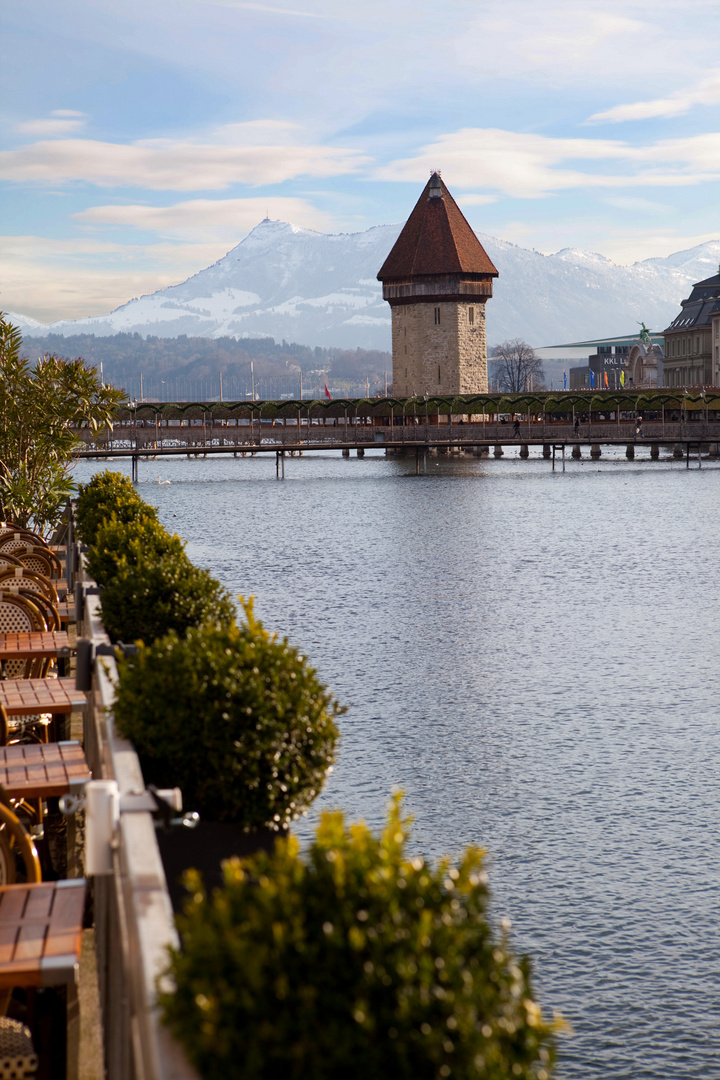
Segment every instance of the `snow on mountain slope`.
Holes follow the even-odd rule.
[[[108,315],[44,325],[18,315],[12,317],[27,337],[89,333],[104,336],[122,332],[138,332],[144,336],[271,337],[310,345],[390,349],[390,312],[375,276],[399,233],[400,225],[379,226],[362,233],[329,235],[266,219],[222,259],[180,284],[130,301]],[[622,267],[595,253],[568,248],[547,256],[484,234],[478,236],[500,273],[487,309],[488,338],[490,345],[517,335],[538,346],[630,333],[640,321],[659,331],[670,323],[694,282],[715,273],[720,259],[720,241],[712,241],[662,259],[656,258]]]

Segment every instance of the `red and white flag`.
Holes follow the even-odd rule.
[[[325,397],[330,400],[332,400],[332,398],[326,383],[325,384],[324,391],[325,393]]]

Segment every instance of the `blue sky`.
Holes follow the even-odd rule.
[[[218,259],[266,215],[323,231],[354,231],[407,218],[431,169],[438,167],[474,228],[544,252],[581,246],[626,264],[720,238],[720,4],[715,0],[592,2],[456,0],[288,0],[288,5],[216,0],[35,0],[4,5],[0,174],[3,204],[0,307],[46,320],[103,313],[136,296],[176,282]]]

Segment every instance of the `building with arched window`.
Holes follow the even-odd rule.
[[[720,339],[715,340],[716,329],[720,321],[720,266],[717,274],[695,284],[688,299],[682,301],[682,311],[664,332],[665,350],[663,385],[670,387],[720,385]]]

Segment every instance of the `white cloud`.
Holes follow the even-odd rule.
[[[467,128],[440,137],[414,157],[396,161],[376,171],[379,179],[421,182],[431,169],[439,165],[450,187],[482,188],[519,198],[540,198],[559,191],[597,187],[685,186],[720,179],[720,133],[711,133],[680,139],[659,141],[648,146],[637,146],[618,140],[580,138],[554,138],[536,134],[490,129]],[[603,172],[601,164],[609,161],[625,170],[619,174]],[[593,169],[586,171],[567,167],[568,163],[593,162]]]
[[[317,19],[321,17],[319,13],[292,9],[280,8],[258,3],[244,2],[244,0],[201,0],[201,2],[213,6],[230,8],[250,11],[274,15],[282,15],[296,17]]]
[[[497,196],[478,194],[466,194],[458,197],[456,201],[462,206],[480,206],[492,204],[497,201]]]
[[[0,282],[0,310],[11,310],[48,322],[63,318],[76,318],[107,313],[134,296],[139,296],[176,283],[216,261],[227,253],[228,243],[127,245],[89,239],[59,239],[27,235],[0,237]]]
[[[176,139],[138,140],[130,145],[79,139],[67,139],[54,142],[38,142],[21,148],[0,153],[0,179],[17,183],[59,184],[80,181],[103,187],[127,187],[177,191],[221,190],[237,183],[258,185],[280,183],[298,176],[333,177],[355,172],[370,160],[355,150],[303,143],[299,138],[300,129],[293,125],[272,122],[232,125],[217,129],[206,142]]]
[[[93,207],[73,215],[75,219],[87,224],[120,226],[156,232],[166,237],[188,240],[214,240],[231,242],[242,237],[266,216],[310,228],[322,230],[332,228],[333,223],[329,215],[317,209],[305,199],[271,197],[221,200],[192,200],[165,207],[156,207],[144,205],[113,205]]]
[[[456,59],[463,68],[504,80],[540,80],[547,84],[564,84],[575,81],[580,74],[586,83],[607,80],[607,64],[612,63],[614,69],[622,69],[626,78],[631,78],[635,67],[630,61],[640,45],[657,36],[656,29],[643,18],[629,17],[628,10],[639,6],[631,2],[620,5],[609,0],[601,5],[566,3],[550,0],[542,5],[521,0],[507,0],[502,6],[483,9],[461,27],[454,44]]]
[[[667,214],[671,212],[671,208],[669,205],[640,197],[618,195],[603,197],[602,202],[606,205],[631,212],[636,212],[650,214]]]
[[[48,117],[23,122],[16,125],[15,130],[20,134],[38,137],[60,137],[78,132],[84,127],[86,120],[86,114],[75,110],[59,109],[51,112]]]
[[[665,97],[628,104],[622,104],[594,114],[587,120],[586,124],[606,122],[611,123],[658,118],[670,118],[687,113],[695,105],[712,105],[720,102],[720,68],[704,79],[690,87],[673,92]]]

